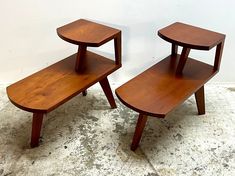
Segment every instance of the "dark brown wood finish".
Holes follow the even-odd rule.
[[[145,125],[147,121],[147,116],[142,114],[139,114],[139,116],[136,127],[132,142],[131,146],[131,150],[134,151],[136,150],[140,141]]]
[[[51,111],[78,94],[84,91],[89,87],[96,83],[105,78],[110,74],[121,67],[117,65],[116,66],[115,62],[104,57],[88,51],[86,55],[85,62],[84,70],[83,74],[78,74],[74,69],[74,65],[76,61],[76,54],[73,55],[50,66],[18,82],[13,84],[7,88],[7,93],[9,98],[13,104],[22,109],[27,111],[34,112],[42,112],[46,113]]]
[[[177,55],[178,51],[178,45],[177,45],[173,43],[172,46],[171,54],[174,56]]]
[[[98,47],[111,40],[114,39],[115,58],[115,62],[117,65],[121,65],[121,31],[113,28],[83,19],[81,19],[74,22],[68,24],[57,29],[57,33],[59,37],[68,42],[79,45],[77,56],[77,60],[76,62],[75,69],[78,73],[82,73],[84,69],[84,60],[88,46]]]
[[[117,65],[121,65],[121,45],[122,47],[121,42],[121,31],[120,31],[117,36],[114,40],[114,44],[115,54],[115,62]]]
[[[82,95],[85,96],[87,95],[87,90],[86,90],[82,92]]]
[[[218,72],[221,60],[225,35],[189,25],[177,22],[158,31],[158,35],[167,41],[172,43],[171,51],[171,55],[161,61],[116,89],[116,94],[120,101],[128,107],[140,113],[132,143],[131,149],[134,150],[137,148],[139,142],[147,119],[147,115],[163,118],[170,112],[193,94],[195,95],[199,115],[205,114],[204,84],[214,76]],[[215,57],[214,66],[204,63],[188,57],[191,49],[208,50],[215,46],[217,46]],[[181,55],[177,55],[178,46],[182,46],[183,48]]]
[[[205,104],[204,91],[204,87],[203,85],[200,89],[195,92],[195,97],[197,105],[198,110],[198,114],[201,115],[205,114]]]
[[[84,19],[80,19],[78,20],[73,22],[65,25],[57,29],[57,33],[59,37],[68,42],[78,45],[83,45],[95,47],[98,47],[111,40],[117,37],[121,31],[117,29],[104,25],[93,22]]]
[[[219,70],[221,61],[222,53],[223,53],[224,41],[222,42],[221,43],[217,45],[216,50],[214,64],[214,68],[215,70]]]
[[[116,108],[117,107],[113,96],[112,91],[109,84],[107,77],[106,77],[98,82],[100,83],[100,84],[107,98],[112,109]]]
[[[212,48],[220,43],[225,40],[225,36],[226,35],[215,32],[197,27],[182,23],[178,22],[176,22],[158,31],[158,35],[165,40],[171,43],[173,43],[180,46],[189,48],[194,49],[204,50],[208,50]]]
[[[85,58],[87,51],[87,46],[81,45],[78,47],[77,57],[76,60],[75,69],[78,73],[82,73],[84,70],[85,63],[83,62],[85,62]]]
[[[182,74],[183,69],[186,63],[186,61],[188,57],[190,50],[190,48],[188,48],[184,47],[180,56],[179,62],[176,70],[176,74]]]
[[[13,104],[22,109],[33,113],[33,119],[31,141],[31,146],[34,147],[38,146],[43,116],[43,114],[48,113],[78,94],[81,93],[86,96],[88,88],[99,81],[112,108],[115,108],[116,106],[111,89],[108,82],[107,76],[116,70],[121,67],[121,31],[113,28],[89,21],[81,19],[57,29],[58,35],[63,39],[69,42],[79,45],[78,49],[78,53],[72,55],[36,73],[7,87],[7,93],[10,100]],[[94,53],[87,50],[88,45],[97,47],[113,39],[114,39],[115,55],[115,61],[109,59]]]
[[[164,117],[171,111],[179,105],[197,91],[201,87],[212,77],[216,74],[216,72],[211,65],[206,64],[188,57],[187,64],[185,65],[184,72],[180,75],[176,75],[177,64],[180,58],[180,54],[175,57],[170,55],[169,56],[140,74],[126,83],[120,87],[116,89],[116,94],[119,99],[127,106],[132,109],[140,113],[152,116],[160,117]]]
[[[42,124],[43,120],[43,113],[34,113],[33,116],[32,127],[31,142],[31,147],[37,147],[39,145],[39,141],[41,129]]]

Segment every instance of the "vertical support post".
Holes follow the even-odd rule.
[[[198,113],[200,115],[206,114],[205,113],[205,105],[204,90],[204,84],[200,89],[195,92],[195,97],[197,105]]]
[[[31,140],[31,147],[33,148],[38,146],[39,145],[39,141],[41,129],[42,124],[43,120],[43,113],[33,113],[32,127]]]
[[[171,53],[171,58],[172,56],[170,63],[170,68],[171,70],[174,69],[177,61],[176,57],[177,58],[178,49],[178,45],[177,45],[173,43],[172,42]]]
[[[178,51],[178,45],[177,45],[173,43],[172,42],[171,54],[172,56],[176,56]]]
[[[110,105],[112,109],[113,109],[117,107],[113,96],[112,91],[109,84],[107,77],[106,77],[100,81],[99,82],[106,96],[106,98],[107,98]]]
[[[223,41],[217,45],[216,50],[214,64],[214,70],[219,70],[221,61],[222,53],[223,53],[224,41]]]
[[[86,96],[87,94],[87,90],[84,90],[82,93],[83,96]]]
[[[136,127],[133,138],[131,146],[131,150],[134,151],[136,150],[139,144],[143,131],[144,128],[147,121],[147,116],[142,114],[139,114],[139,116]]]
[[[88,46],[83,45],[79,45],[77,55],[75,69],[77,72],[82,72],[84,70],[85,58],[87,47]]]
[[[178,65],[176,69],[176,74],[182,74],[182,71],[184,67],[190,51],[190,48],[183,47],[183,48],[179,61]]]
[[[115,64],[117,65],[121,65],[121,31],[120,31],[117,36],[118,37],[114,38],[114,42],[115,56]]]

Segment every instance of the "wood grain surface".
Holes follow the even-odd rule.
[[[59,37],[68,42],[79,45],[84,45],[96,47],[100,46],[105,43],[117,37],[117,35],[122,32],[121,31],[117,29],[100,24],[83,19],[79,19],[79,20],[73,22],[65,25],[57,29],[57,33]]]
[[[98,82],[106,77],[111,73],[119,68],[121,66],[116,65],[115,62],[104,57],[88,51],[87,52],[84,64],[84,70],[83,74],[79,74],[75,71],[74,67],[76,60],[76,54],[73,55],[46,68],[18,82],[7,87],[7,92],[8,96],[12,103],[18,107],[27,111],[34,112],[49,112],[76,95],[81,92],[86,90],[89,87],[95,83]]]
[[[193,49],[208,50],[212,48],[220,43],[225,39],[225,35],[223,34],[204,29],[186,24],[178,22],[176,22],[158,31],[158,35],[165,40],[171,43],[185,47]]]
[[[164,117],[166,115],[200,88],[216,73],[212,66],[190,58],[188,58],[187,63],[184,68],[182,76],[175,74],[180,55],[174,56],[171,55],[166,58],[132,79],[117,89],[116,90],[116,94],[121,101],[127,106],[132,109],[142,114],[160,117]]]

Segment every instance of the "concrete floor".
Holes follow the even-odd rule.
[[[197,176],[201,175],[205,176],[231,176],[235,175],[235,85],[208,85],[205,87],[206,97],[206,115],[198,116],[194,98],[193,96],[167,116],[165,119],[158,119],[153,117],[149,117],[140,146],[135,153],[129,150],[129,146],[131,142],[138,114],[125,107],[117,100],[118,109],[111,110],[100,87],[89,89],[86,98],[79,95],[49,114],[44,119],[41,142],[39,147],[32,149],[29,148],[29,143],[31,127],[31,114],[17,108],[8,101],[4,87],[0,87],[0,175],[76,175],[87,176],[106,175],[165,176],[176,176],[180,175],[191,176]]]

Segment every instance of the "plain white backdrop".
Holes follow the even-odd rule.
[[[157,30],[176,21],[187,23],[226,34],[225,45],[220,73],[211,81],[220,83],[231,82],[235,82],[235,58],[234,54],[235,50],[235,2],[231,0],[176,0],[137,0],[133,1],[121,0],[43,0],[0,0],[0,84],[7,84],[12,83],[25,77],[76,52],[78,47],[66,42],[59,38],[56,33],[56,28],[73,21],[82,18],[98,22],[118,28],[122,30],[122,53],[123,67],[109,77],[111,83],[117,83],[121,84],[167,56],[170,52],[170,44],[164,41],[157,36]],[[190,57],[194,57],[209,63],[213,63],[214,55],[214,50],[208,52],[202,51],[194,51],[190,53]],[[113,41],[99,48],[92,49],[107,56],[113,57]]]

